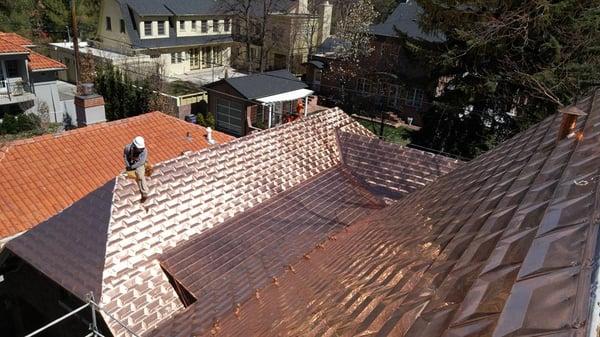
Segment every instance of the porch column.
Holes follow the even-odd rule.
[[[272,121],[273,107],[272,103],[268,105],[268,116],[269,114],[268,128],[270,129],[272,125]]]
[[[308,113],[308,97],[310,96],[306,96],[304,99],[304,116],[306,117]]]

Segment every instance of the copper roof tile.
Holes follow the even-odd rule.
[[[435,181],[364,217],[322,244],[323,248],[308,249],[309,259],[298,259],[277,276],[277,284],[271,283],[258,290],[259,296],[250,296],[227,314],[215,317],[218,330],[208,317],[215,313],[189,307],[153,331],[149,336],[180,336],[203,335],[232,336],[483,336],[581,336],[597,328],[590,326],[590,298],[593,266],[597,261],[598,169],[600,162],[600,89],[594,94],[576,105],[588,115],[582,115],[577,125],[583,130],[584,138],[555,141],[561,117],[557,114]]]

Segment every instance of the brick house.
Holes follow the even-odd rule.
[[[414,1],[407,1],[399,4],[392,14],[383,23],[371,26],[373,51],[369,57],[361,62],[360,66],[359,75],[351,79],[345,87],[341,84],[339,75],[335,69],[342,64],[336,55],[336,49],[345,42],[333,37],[328,38],[306,64],[306,80],[316,92],[323,96],[332,98],[334,104],[347,100],[344,94],[374,98],[388,114],[388,118],[393,119],[397,117],[410,124],[421,125],[421,113],[429,108],[431,99],[434,93],[437,81],[432,81],[428,73],[417,60],[411,60],[409,56],[403,49],[399,39],[405,38],[427,44],[435,44],[445,41],[442,36],[429,34],[422,31],[418,24],[417,20],[422,10]],[[395,74],[391,77],[384,74]]]

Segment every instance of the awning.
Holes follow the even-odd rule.
[[[303,98],[314,93],[314,91],[307,89],[300,89],[284,93],[266,97],[256,99],[256,101],[263,103],[269,103],[285,101],[291,101],[296,100],[300,98]]]

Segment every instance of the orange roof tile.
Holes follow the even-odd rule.
[[[54,69],[66,69],[66,66],[60,62],[40,54],[32,51],[28,57],[29,61],[29,69],[32,71],[40,71]]]
[[[0,149],[0,214],[0,238],[11,236],[28,229],[52,216],[113,178],[123,171],[124,165],[122,157],[123,147],[137,135],[144,135],[149,152],[149,160],[154,163],[177,157],[184,151],[196,151],[209,146],[204,128],[158,112],[153,112],[122,120],[94,125],[54,135],[46,135],[9,143]],[[212,137],[219,143],[224,143],[234,138],[215,131]]]
[[[30,40],[15,33],[10,32],[8,33],[4,32],[0,32],[0,38],[1,38],[9,42],[23,47],[27,47],[32,46],[34,45],[31,40]]]
[[[0,36],[0,54],[8,54],[25,53],[29,53],[28,49],[20,45],[14,43]]]

